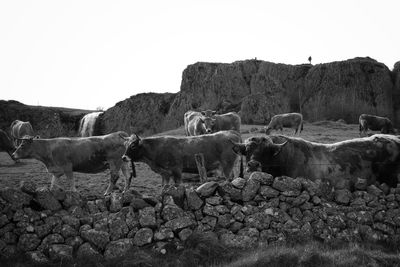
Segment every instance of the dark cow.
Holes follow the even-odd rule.
[[[18,120],[14,120],[11,125],[10,127],[11,129],[11,136],[16,147],[21,143],[20,139],[24,137],[25,136],[34,136],[34,132],[31,124],[29,123],[31,122],[26,122]]]
[[[204,111],[201,113],[205,116],[203,119],[204,126],[206,130],[207,133],[212,133],[225,130],[234,130],[238,132],[240,132],[241,122],[240,116],[236,113],[235,112],[231,112],[219,115],[214,113],[216,112],[215,111],[211,111],[207,110],[209,111]]]
[[[206,130],[204,126],[204,116],[199,112],[193,111],[189,111],[184,114],[184,122],[185,132],[187,136],[193,136],[206,134]]]
[[[294,134],[297,134],[299,131],[299,135],[303,129],[303,118],[302,114],[298,113],[286,113],[284,114],[280,114],[273,116],[270,122],[266,127],[265,130],[266,130],[266,134],[269,135],[270,134],[272,130],[279,130],[282,132],[284,127],[285,128],[293,128],[295,129]]]
[[[367,134],[368,129],[372,130],[373,131],[379,131],[384,134],[394,134],[395,132],[392,123],[389,118],[385,117],[381,117],[373,115],[365,114],[361,114],[359,118],[359,126],[360,136],[364,135],[365,137]]]
[[[253,171],[261,167],[262,171],[272,174],[274,176],[280,176],[284,175],[292,177],[296,177],[301,176],[313,180],[320,178],[325,178],[330,180],[334,185],[343,180],[352,180],[358,177],[367,179],[370,184],[376,181],[381,183],[384,182],[391,186],[396,186],[397,182],[397,176],[400,172],[400,136],[378,134],[370,137],[358,138],[330,144],[325,144],[310,142],[299,138],[279,136],[252,137],[248,139],[242,144],[236,144],[233,151],[246,156],[247,162],[247,171]]]
[[[14,160],[13,156],[12,155],[15,150],[15,148],[14,144],[9,137],[5,131],[1,130],[0,131],[0,151],[4,151],[8,153],[13,160]]]
[[[58,186],[57,181],[59,177],[65,174],[67,178],[71,180],[71,190],[76,191],[74,178],[73,177],[73,172],[92,173],[97,173],[102,172],[109,168],[111,176],[105,195],[110,193],[114,189],[119,176],[119,170],[122,170],[125,177],[125,185],[124,192],[129,189],[132,177],[129,173],[129,167],[121,158],[125,150],[124,141],[124,137],[128,138],[128,134],[121,131],[102,136],[74,138],[37,139],[32,137],[22,139],[22,142],[13,155],[15,159],[33,158],[42,161],[53,176],[51,183],[51,190],[54,186]]]
[[[175,184],[181,183],[182,173],[197,173],[198,171],[195,159],[195,154],[203,154],[205,162],[205,167],[207,172],[217,170],[221,171],[226,178],[231,178],[234,165],[238,157],[233,151],[233,142],[241,142],[241,138],[239,133],[235,131],[224,131],[213,134],[188,137],[182,137],[168,136],[141,138],[134,134],[130,138],[126,138],[126,151],[122,158],[126,161],[143,162],[150,166],[151,169],[162,176],[162,186],[169,184],[170,177],[173,177]]]

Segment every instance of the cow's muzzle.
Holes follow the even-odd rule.
[[[130,161],[130,157],[125,154],[122,156],[122,160],[125,162],[129,162]]]
[[[262,171],[262,167],[260,162],[253,160],[252,160],[248,162],[247,165],[246,171],[249,172],[251,172]]]

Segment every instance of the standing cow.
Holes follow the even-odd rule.
[[[298,134],[300,134],[303,129],[303,118],[302,114],[298,113],[286,113],[284,114],[280,114],[273,116],[270,122],[266,127],[265,130],[267,135],[269,135],[270,134],[272,130],[280,130],[282,134],[283,128],[294,128],[294,134],[300,133]]]
[[[212,133],[220,131],[229,130],[234,130],[240,133],[241,121],[240,116],[235,112],[231,112],[219,115],[220,114],[215,114],[215,111],[210,113],[205,113],[208,111],[203,111],[202,114],[213,114],[210,116],[208,116],[203,119],[205,128],[207,133]]]
[[[18,147],[18,146],[21,142],[21,140],[19,140],[25,136],[34,136],[34,132],[31,124],[29,123],[31,122],[26,122],[18,120],[14,120],[11,125],[10,127],[11,129],[11,136],[13,140],[15,146]]]
[[[200,112],[194,111],[187,111],[184,115],[184,122],[185,132],[187,136],[194,136],[206,134],[206,130],[204,124],[204,117]]]
[[[236,144],[233,149],[241,155],[246,156],[247,164],[247,172],[255,171],[260,169],[275,176],[284,176],[297,177],[301,176],[312,180],[319,179],[328,179],[335,185],[343,180],[355,179],[358,177],[366,178],[369,184],[376,182],[385,183],[394,188],[397,184],[397,177],[400,173],[400,137],[392,135],[377,134],[370,137],[358,138],[330,144],[325,144],[312,142],[299,138],[280,136],[251,137],[242,144]]]
[[[53,175],[50,188],[54,190],[54,186],[58,186],[58,178],[64,175],[71,181],[71,190],[76,191],[74,178],[73,177],[73,172],[92,173],[97,173],[102,172],[109,168],[111,177],[105,195],[109,194],[115,188],[119,175],[119,170],[121,170],[125,177],[125,183],[124,192],[129,189],[132,177],[136,174],[129,174],[129,167],[121,158],[125,150],[124,139],[128,137],[127,133],[121,131],[106,135],[89,137],[73,138],[64,138],[64,137],[48,139],[39,139],[31,137],[27,138],[23,138],[21,143],[12,156],[17,159],[34,158],[44,163],[49,173]]]
[[[379,131],[384,134],[394,134],[395,132],[392,123],[389,118],[385,117],[381,117],[373,115],[365,114],[361,114],[359,118],[359,124],[360,138],[362,135],[366,136],[367,134],[368,129],[372,130],[373,131]]]
[[[13,160],[15,160],[12,155],[15,150],[15,148],[14,144],[9,137],[5,131],[1,130],[0,131],[0,151],[4,151],[8,153]]]
[[[222,131],[217,133],[206,135],[186,137],[164,136],[141,138],[134,134],[130,138],[126,138],[126,150],[123,156],[124,161],[143,162],[147,164],[154,171],[162,176],[162,186],[169,184],[170,177],[173,177],[175,184],[181,184],[182,172],[189,173],[198,173],[195,157],[196,154],[203,154],[204,158],[206,171],[220,170],[224,174],[225,178],[230,179],[233,175],[232,171],[238,157],[232,149],[234,143],[241,142],[241,137],[239,133],[235,131]],[[243,177],[241,172],[239,176]]]

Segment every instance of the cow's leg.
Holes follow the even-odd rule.
[[[116,164],[113,162],[109,162],[110,170],[110,178],[108,187],[105,192],[104,195],[108,195],[109,194],[114,190],[116,186],[116,182],[118,181],[119,175],[119,169],[116,168]]]
[[[69,172],[65,172],[65,174],[67,178],[70,182],[70,190],[73,192],[77,192],[77,190],[75,184],[75,180],[73,176],[73,172],[71,171],[67,171]]]
[[[173,172],[174,182],[176,187],[177,185],[181,184],[182,180],[182,172],[179,170],[174,170]]]
[[[55,190],[56,188],[60,188],[59,184],[58,183],[58,178],[62,176],[62,173],[52,173],[52,176],[50,188],[51,191]]]
[[[127,163],[122,163],[121,166],[121,170],[125,178],[125,186],[123,190],[123,193],[128,191],[130,187],[132,178],[134,174],[129,171],[129,167]]]

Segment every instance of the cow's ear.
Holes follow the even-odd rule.
[[[140,141],[141,139],[135,132],[135,135],[136,139]]]
[[[246,146],[244,144],[238,143],[234,143],[232,149],[235,153],[241,155],[245,155],[246,150]]]

